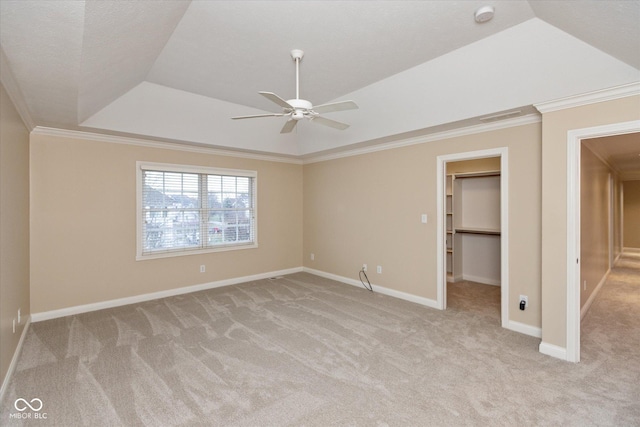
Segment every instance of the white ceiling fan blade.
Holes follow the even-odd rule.
[[[270,92],[260,92],[258,93],[265,97],[271,101],[284,108],[290,109],[294,109],[294,107],[292,106],[283,99],[274,93]]]
[[[351,101],[340,101],[342,102],[328,103],[313,107],[313,111],[314,111],[320,114],[330,112],[358,109],[359,108],[355,102]]]
[[[331,127],[336,129],[343,130],[347,129],[350,125],[333,120],[325,118],[320,116],[316,116],[311,119],[312,122],[320,124]]]
[[[233,120],[242,119],[256,118],[269,117],[280,117],[286,115],[283,113],[271,113],[269,114],[252,115],[242,116],[232,117]]]
[[[299,120],[289,119],[285,124],[281,130],[280,133],[289,133],[293,131],[293,130],[296,126]]]

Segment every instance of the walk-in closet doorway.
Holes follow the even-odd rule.
[[[509,299],[508,266],[508,149],[504,147],[493,149],[439,156],[437,160],[438,212],[438,288],[437,297],[438,307],[443,310],[447,308],[447,283],[476,282],[500,287],[500,322],[503,327],[508,327],[509,323],[508,303]]]

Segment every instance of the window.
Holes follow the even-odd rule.
[[[137,162],[137,195],[138,203],[137,216],[138,244],[137,259],[143,259],[226,250],[252,248],[257,247],[256,212],[256,187],[257,173],[253,171],[246,171]]]

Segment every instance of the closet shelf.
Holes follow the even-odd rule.
[[[460,227],[462,228],[455,228],[455,233],[477,234],[490,235],[500,235],[500,230],[498,229],[475,228],[464,228]]]
[[[455,178],[457,179],[485,177],[495,176],[499,176],[501,175],[501,171],[497,170],[495,171],[471,172],[463,173],[459,173],[455,174]]]

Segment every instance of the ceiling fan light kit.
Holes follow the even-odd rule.
[[[258,93],[284,109],[281,113],[272,113],[255,115],[232,117],[233,120],[242,119],[269,117],[281,117],[285,116],[289,118],[283,127],[280,133],[291,133],[299,121],[305,118],[315,123],[341,130],[347,129],[350,125],[320,116],[320,114],[339,111],[358,109],[358,107],[354,101],[343,101],[332,103],[324,104],[314,107],[312,103],[299,97],[299,64],[305,54],[301,49],[295,49],[290,52],[292,58],[296,64],[296,99],[285,100],[274,93],[270,92],[260,92]]]

